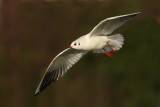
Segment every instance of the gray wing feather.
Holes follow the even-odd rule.
[[[116,29],[126,22],[130,19],[134,17],[135,16],[141,12],[137,12],[137,13],[128,14],[119,16],[115,16],[115,17],[108,18],[102,21],[96,26],[95,26],[91,32],[88,34],[91,36],[105,36],[110,34]]]
[[[37,95],[42,91],[49,85],[55,81],[58,80],[59,77],[63,76],[64,73],[70,68],[88,52],[86,51],[80,50],[76,50],[71,48],[69,49],[69,48],[63,51],[54,58],[48,67],[42,79],[39,84],[37,89],[35,93],[35,95]]]

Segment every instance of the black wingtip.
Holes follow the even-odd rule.
[[[39,94],[40,93],[47,87],[51,85],[51,83],[55,82],[57,79],[58,74],[56,74],[56,78],[53,78],[52,73],[54,72],[47,72],[42,79],[38,87],[37,88],[36,93],[35,91],[35,96],[38,96]],[[54,73],[54,75],[55,75],[55,74]]]
[[[34,94],[34,96],[38,96],[38,94]]]
[[[33,95],[38,96],[40,92],[36,90],[35,94]]]
[[[37,96],[40,94],[38,93],[33,94],[36,96]]]
[[[140,14],[142,12],[137,12],[134,14]]]
[[[130,14],[133,16],[133,17],[141,13],[142,12],[137,12],[135,13]]]

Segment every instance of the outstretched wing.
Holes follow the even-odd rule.
[[[70,68],[88,52],[86,51],[73,49],[71,48],[67,48],[55,57],[50,64],[47,69],[46,72],[43,77],[39,84],[39,85],[35,93],[35,95],[37,95],[42,91],[49,85],[53,82],[57,80],[58,80],[58,79],[61,75],[62,77],[64,73]]]
[[[95,26],[91,32],[88,34],[91,36],[105,36],[110,34],[116,29],[126,22],[130,19],[134,17],[135,16],[141,12],[137,12],[137,13],[128,14],[119,16],[115,16],[115,17],[108,18],[102,21],[96,26]]]

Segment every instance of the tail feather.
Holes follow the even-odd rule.
[[[119,34],[114,34],[116,35],[107,36],[110,40],[109,44],[113,50],[120,50],[118,49],[122,48],[123,42],[124,44],[124,39],[123,35]],[[102,49],[98,49],[100,50],[94,50],[93,53],[104,53],[104,50]],[[112,51],[111,50],[108,46],[105,46],[104,49],[108,52]]]
[[[112,49],[116,50],[120,50],[118,49],[122,48],[122,46],[124,42],[124,37],[120,34],[116,34],[114,35],[108,36],[109,40],[110,38],[111,40],[109,43],[112,48]],[[108,47],[104,47],[106,48],[110,50],[111,49],[107,46]]]

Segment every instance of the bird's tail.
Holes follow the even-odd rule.
[[[113,34],[115,35],[107,36],[109,40],[110,39],[111,40],[107,43],[111,46],[109,47],[110,46],[105,46],[104,49],[108,52],[110,52],[112,47],[113,50],[120,50],[118,49],[122,48],[123,42],[124,44],[124,39],[123,35],[119,34]],[[94,50],[93,53],[104,53],[104,50],[102,49],[98,50]],[[110,47],[111,47],[111,48],[110,49]]]
[[[123,35],[119,34],[114,34],[116,35],[107,36],[110,40],[109,44],[113,50],[120,50],[118,49],[122,48],[123,42],[124,44],[124,39]],[[111,51],[109,47],[107,47],[109,46],[105,47],[106,51],[109,50],[107,51]],[[106,48],[107,48],[107,49],[106,50]]]

